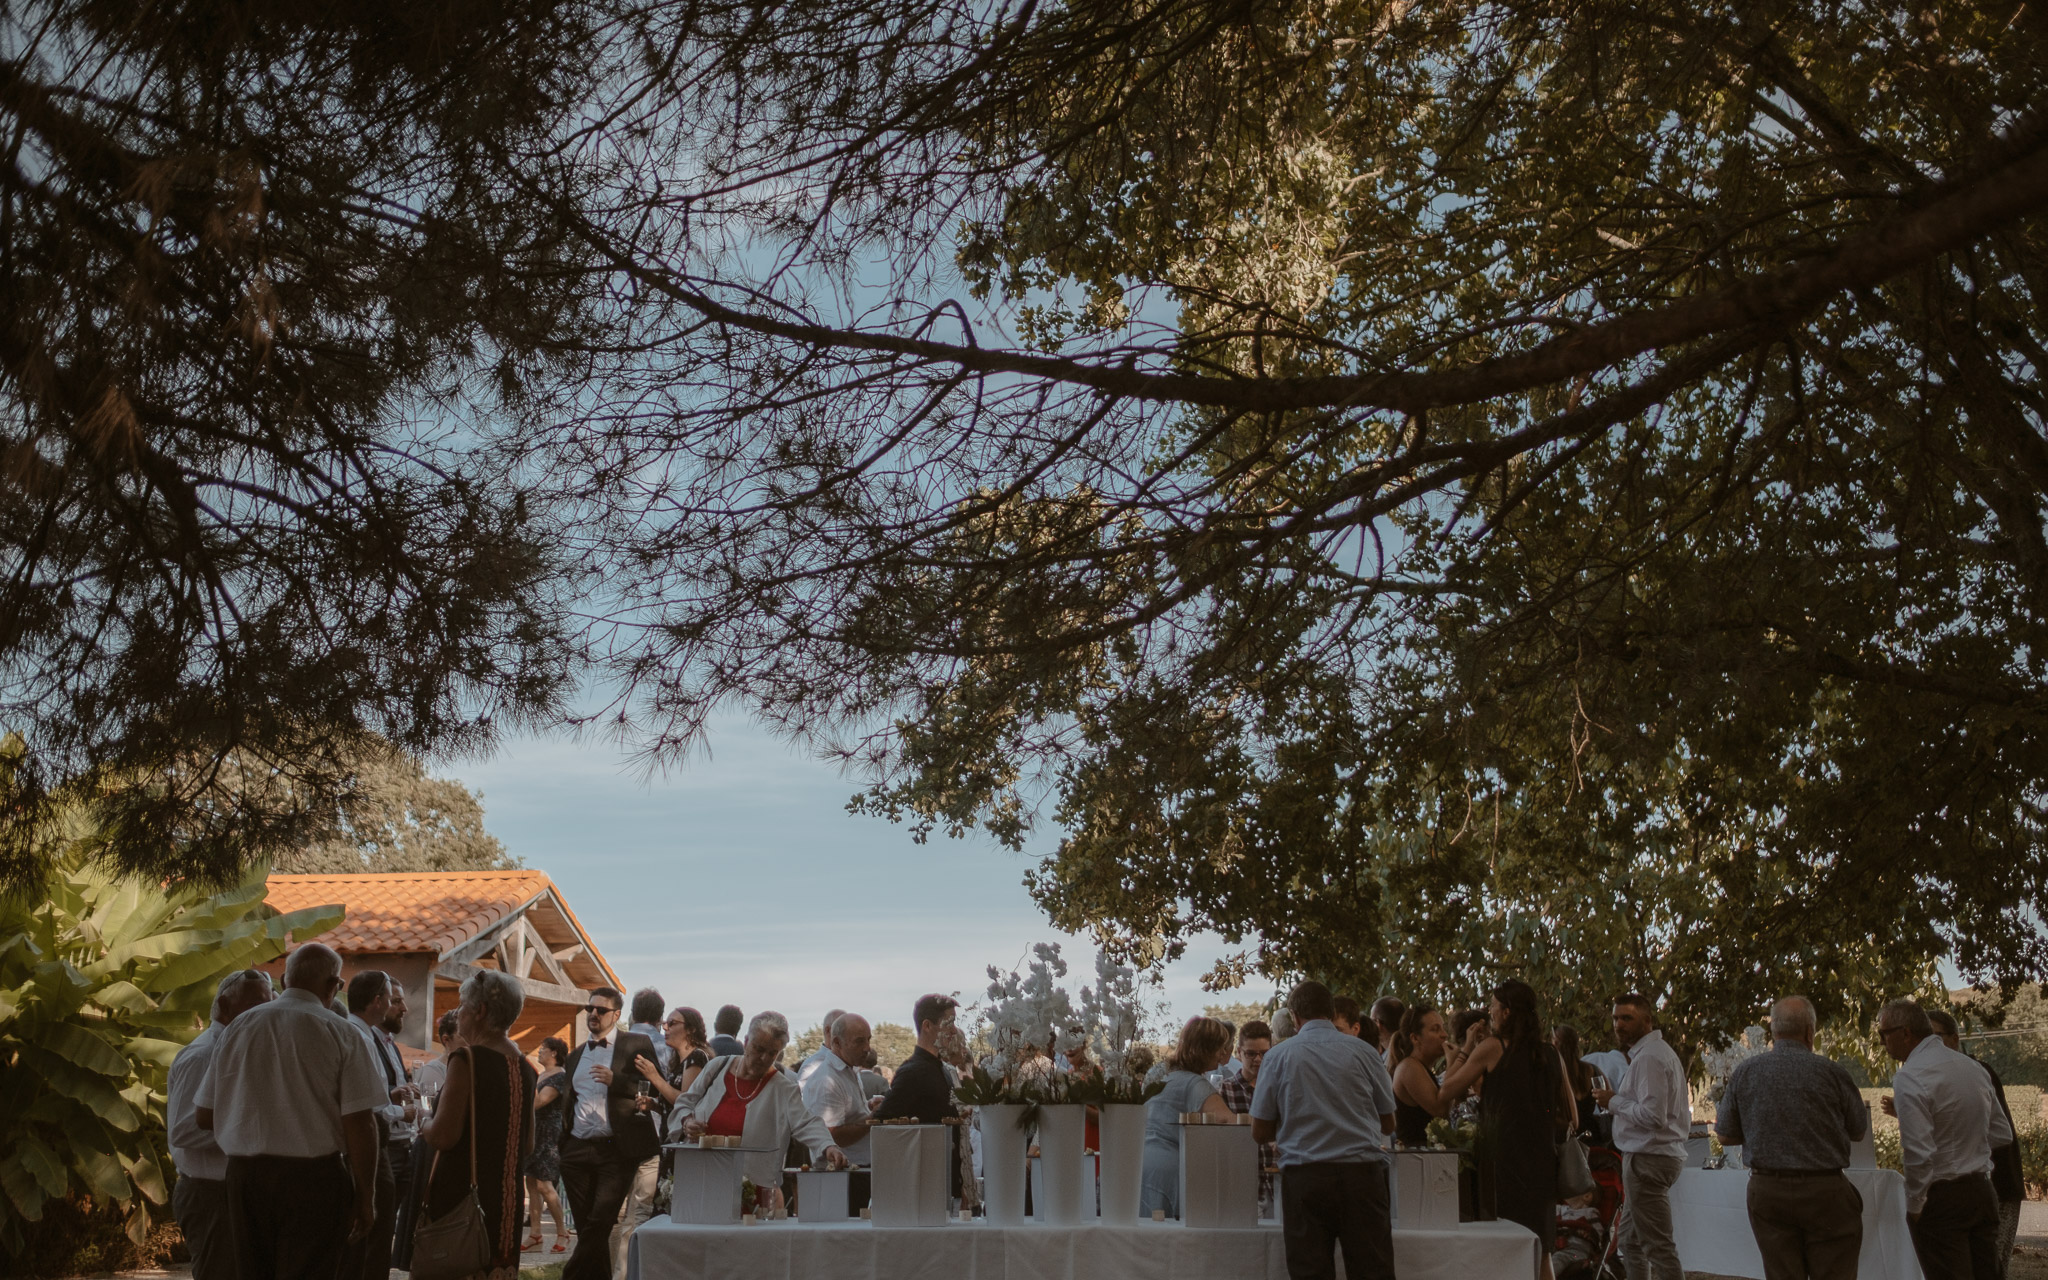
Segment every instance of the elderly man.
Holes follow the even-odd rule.
[[[1331,1021],[1335,1000],[1323,984],[1308,980],[1295,987],[1287,1002],[1300,1031],[1265,1054],[1252,1104],[1254,1141],[1278,1145],[1287,1265],[1291,1280],[1335,1280],[1335,1249],[1341,1244],[1347,1280],[1392,1280],[1394,1270],[1391,1225],[1390,1163],[1383,1136],[1393,1132],[1395,1100],[1383,1058],[1369,1042],[1341,1032]]]
[[[1898,1118],[1907,1191],[1907,1216],[1922,1270],[1928,1280],[1998,1280],[1999,1212],[1991,1178],[1993,1148],[2014,1141],[2014,1134],[1982,1066],[1940,1042],[1924,1009],[1915,1001],[1897,999],[1881,1007],[1877,1033],[1887,1054],[1903,1064],[1893,1078],[1894,1108]]]
[[[287,962],[283,997],[244,1011],[222,1032],[212,1065],[196,1095],[196,1124],[212,1131],[227,1160],[228,1222],[237,1247],[238,1280],[337,1280],[345,1243],[368,1232],[374,1222],[378,1142],[375,1112],[390,1098],[362,1037],[327,1006],[342,985],[340,956],[320,943],[306,943],[293,950]]]
[[[659,1161],[660,1145],[653,1120],[637,1106],[638,1084],[645,1078],[633,1065],[637,1057],[657,1061],[654,1044],[648,1036],[617,1027],[625,1004],[623,994],[612,987],[597,987],[589,994],[586,1011],[589,1039],[572,1051],[564,1067],[563,1093],[568,1124],[561,1145],[560,1168],[578,1233],[574,1250],[564,1268],[563,1280],[623,1280],[631,1229],[616,1231],[637,1177],[649,1161]]]
[[[872,1036],[871,1025],[859,1014],[843,1013],[828,1026],[827,1055],[809,1062],[798,1078],[804,1104],[829,1128],[834,1143],[844,1150],[852,1164],[863,1166],[871,1164],[870,1126],[870,1097],[862,1086],[862,1071],[868,1062]]]
[[[815,1065],[822,1063],[832,1056],[833,1051],[830,1042],[831,1029],[835,1022],[847,1012],[843,1009],[835,1008],[826,1012],[820,1024],[822,1038],[819,1047],[803,1059],[796,1069],[797,1077],[800,1081],[806,1077]]]
[[[179,1052],[169,1072],[167,1110],[169,1152],[179,1176],[173,1194],[173,1210],[187,1244],[195,1280],[236,1280],[235,1245],[228,1230],[227,1159],[212,1131],[197,1124],[197,1091],[208,1073],[223,1032],[242,1013],[275,998],[270,977],[259,970],[245,969],[230,974],[219,983],[209,1026]]]
[[[1723,1145],[1741,1146],[1751,1175],[1746,1193],[1749,1218],[1769,1280],[1855,1280],[1862,1241],[1862,1196],[1842,1171],[1848,1166],[1851,1144],[1866,1135],[1868,1111],[1847,1071],[1812,1051],[1817,1022],[1813,1004],[1803,996],[1788,996],[1774,1003],[1770,1015],[1771,1051],[1740,1062],[1730,1077],[1717,1112],[1716,1128]]]
[[[1999,1205],[2000,1223],[1997,1254],[2000,1261],[2000,1276],[2007,1276],[2016,1239],[2020,1206],[2026,1196],[2019,1148],[2015,1141],[1994,1147],[1992,1179]],[[1962,1053],[1960,1028],[1954,1016],[1943,1010],[1927,1010],[1928,1017],[1942,1043],[1951,1050]],[[2002,1112],[2011,1126],[2012,1116],[2001,1077],[1989,1063],[1973,1058],[1989,1075]]]
[[[1273,1045],[1272,1030],[1266,1022],[1254,1019],[1247,1022],[1237,1033],[1237,1047],[1234,1059],[1240,1069],[1217,1085],[1217,1091],[1232,1113],[1249,1115],[1264,1058]],[[1262,1207],[1271,1207],[1274,1171],[1278,1164],[1278,1150],[1274,1144],[1266,1143],[1257,1147],[1260,1166],[1259,1196]]]
[[[383,971],[365,970],[354,975],[347,987],[351,1024],[364,1039],[389,1091],[389,1104],[377,1109],[380,1149],[375,1194],[376,1212],[370,1232],[351,1242],[342,1265],[342,1276],[373,1280],[386,1280],[392,1265],[392,1249],[400,1187],[406,1184],[415,1136],[417,1090],[410,1083],[403,1061],[383,1024],[391,1020],[394,1006],[401,1020],[406,1006],[403,990]]]
[[[1654,1007],[1646,997],[1631,992],[1616,999],[1611,1012],[1616,1039],[1628,1055],[1629,1069],[1620,1089],[1594,1089],[1591,1096],[1614,1116],[1613,1139],[1623,1158],[1624,1203],[1619,1228],[1628,1280],[1685,1280],[1675,1243],[1669,1192],[1683,1168],[1691,1121],[1690,1090],[1684,1067],[1655,1025]]]

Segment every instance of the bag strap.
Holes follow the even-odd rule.
[[[471,1191],[475,1191],[477,1162],[476,1153],[477,1130],[476,1121],[476,1104],[479,1081],[478,1064],[473,1052],[466,1047],[464,1051],[468,1056],[469,1069],[472,1077],[468,1100],[469,1172],[469,1184]]]

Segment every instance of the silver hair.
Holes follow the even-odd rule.
[[[1917,1001],[1910,999],[1897,999],[1885,1003],[1878,1012],[1878,1023],[1881,1028],[1888,1022],[1904,1028],[1918,1038],[1924,1039],[1934,1034],[1933,1026],[1925,1011]]]
[[[1270,1022],[1276,1042],[1288,1039],[1298,1033],[1293,1015],[1287,1008],[1281,1008],[1275,1012]]]
[[[512,975],[498,970],[480,969],[463,982],[460,989],[462,1004],[474,1004],[482,1009],[487,1023],[493,1030],[502,1031],[510,1027],[523,1009],[524,991]]]
[[[1777,1000],[1771,1008],[1769,1026],[1772,1038],[1810,1039],[1817,1031],[1817,1014],[1811,1000],[1802,995],[1788,995]]]
[[[227,998],[244,984],[261,982],[268,990],[273,988],[270,975],[259,969],[250,968],[234,971],[221,978],[217,986],[215,999],[217,1003]]]
[[[287,958],[285,969],[286,986],[311,986],[316,974],[326,979],[332,979],[340,976],[342,962],[338,953],[323,944],[306,943],[294,948]]]
[[[772,1011],[763,1011],[754,1015],[748,1024],[745,1039],[750,1044],[758,1030],[766,1029],[785,1042],[789,1039],[790,1033],[787,1020],[780,1013]]]

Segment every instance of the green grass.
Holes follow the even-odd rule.
[[[541,1266],[521,1268],[518,1273],[519,1280],[560,1280],[565,1265],[562,1261]]]

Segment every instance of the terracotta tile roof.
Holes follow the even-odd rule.
[[[548,875],[534,869],[497,871],[301,875],[275,874],[269,877],[267,904],[283,912],[338,902],[347,910],[344,922],[318,939],[345,954],[431,953],[443,957],[542,897],[550,895],[562,918],[588,948],[591,959],[609,976],[612,972]]]

